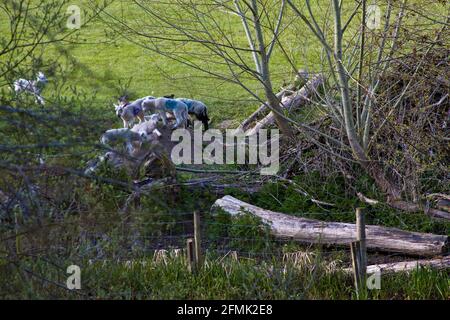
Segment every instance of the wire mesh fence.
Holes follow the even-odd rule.
[[[95,227],[87,230],[81,229],[70,235],[61,232],[59,240],[39,244],[44,234],[36,235],[36,229],[28,230],[34,235],[28,239],[26,230],[0,239],[6,248],[10,248],[8,264],[14,267],[32,283],[38,283],[42,290],[54,290],[70,298],[102,298],[100,297],[131,299],[149,296],[151,288],[132,288],[128,291],[115,291],[108,287],[102,288],[98,281],[99,271],[119,273],[135,272],[145,274],[157,266],[161,268],[172,268],[176,264],[178,272],[188,273],[189,265],[187,239],[200,239],[200,249],[204,260],[199,268],[212,268],[218,265],[226,269],[229,264],[251,261],[253,270],[263,270],[270,277],[285,277],[289,272],[308,269],[311,274],[320,268],[328,272],[335,272],[350,265],[349,249],[341,250],[346,245],[322,250],[315,244],[302,244],[293,239],[274,237],[264,223],[246,218],[237,218],[224,221],[222,217],[207,212],[200,214],[200,223],[196,229],[193,212],[177,212],[158,215],[158,219],[151,221],[133,221],[132,217],[124,217],[122,221],[112,224],[107,221],[98,221]],[[66,269],[70,265],[79,266],[82,271],[96,270],[92,272],[83,272],[82,290],[69,290],[66,283],[69,276]],[[73,222],[63,221],[55,224],[62,228],[67,225],[74,227]],[[356,239],[348,237],[348,245]],[[385,256],[385,260],[392,260],[392,256]],[[101,212],[112,215],[116,212]],[[45,230],[50,226],[40,226]]]

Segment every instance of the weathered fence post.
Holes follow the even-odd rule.
[[[196,211],[194,211],[194,231],[195,251],[195,256],[196,268],[200,270],[203,260],[201,248],[201,231],[200,218],[200,214]]]
[[[195,256],[194,241],[192,238],[188,238],[190,239],[187,239],[187,264],[189,272],[195,272]]]
[[[351,250],[352,265],[353,269],[354,280],[357,297],[359,298],[359,294],[361,286],[360,267],[360,253],[359,255],[360,249],[360,242],[358,241],[353,241],[350,246]]]
[[[360,243],[360,256],[361,254],[360,261],[361,261],[360,268],[360,276],[365,280],[367,268],[367,252],[366,241],[365,222],[365,218],[363,210],[361,208],[357,208],[356,211],[356,221],[357,235],[357,239]]]
[[[352,262],[356,292],[358,299],[360,294],[361,290],[365,284],[366,275],[367,267],[367,253],[366,244],[365,223],[364,214],[362,208],[356,208],[356,241],[351,242],[351,250]]]

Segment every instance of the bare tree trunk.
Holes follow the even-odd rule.
[[[333,0],[333,4],[335,21],[335,34],[334,53],[338,76],[338,82],[341,93],[341,99],[344,118],[345,131],[351,148],[356,159],[375,181],[378,186],[388,197],[388,202],[402,198],[401,197],[401,190],[391,180],[377,162],[374,162],[368,157],[362,144],[362,139],[359,138],[355,125],[352,103],[350,96],[349,80],[349,76],[343,64],[343,47],[342,49],[343,33],[341,22],[340,1],[336,0]]]
[[[280,106],[280,101],[276,95],[275,95],[271,81],[269,67],[269,56],[267,55],[265,42],[262,29],[259,18],[258,9],[258,5],[256,0],[252,0],[252,10],[255,27],[256,36],[259,47],[260,61],[261,65],[260,76],[261,81],[264,85],[264,89],[269,108],[274,112],[275,120],[279,128],[284,135],[288,137],[293,137],[293,131],[287,119],[282,116],[283,112]]]

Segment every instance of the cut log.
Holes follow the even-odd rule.
[[[294,93],[294,95],[305,85],[309,77],[309,73],[303,69],[299,69],[295,78],[294,82],[285,88],[281,88],[283,89],[275,95],[280,101],[288,93]],[[247,118],[243,121],[239,127],[243,132],[247,131],[252,123],[258,120],[258,118],[262,117],[265,112],[267,111],[268,107],[268,102],[266,101],[254,112]]]
[[[367,266],[367,274],[372,274],[377,272],[386,273],[409,272],[414,270],[420,267],[424,267],[431,268],[437,270],[441,270],[450,269],[450,255],[445,257],[436,259],[428,260],[424,260],[406,261],[391,263],[371,265]],[[346,272],[352,272],[352,268],[347,268],[343,270]]]
[[[286,238],[307,243],[314,243],[328,245],[341,245],[350,246],[350,243],[356,239],[356,224],[333,222],[328,222],[311,219],[296,217],[260,208],[239,200],[230,196],[226,196],[214,202],[213,210],[221,209],[231,215],[236,215],[246,212],[261,218],[266,223],[270,226],[271,232],[275,237]],[[371,225],[367,225],[366,230],[367,248],[373,250],[404,253],[404,254],[422,256],[435,256],[447,252],[448,248],[448,236],[421,233],[404,231],[399,229]]]
[[[217,196],[224,196],[229,188],[237,189],[245,193],[257,193],[262,187],[261,183],[248,183],[237,181],[231,183],[227,183],[217,179],[216,177],[207,177],[205,178],[197,178],[182,182],[177,182],[170,178],[156,179],[148,178],[134,182],[134,187],[139,189],[141,193],[148,193],[154,189],[169,188],[176,183],[176,185],[188,187],[190,191],[202,192],[207,191],[212,192]]]
[[[239,127],[239,129],[240,129],[245,132],[248,129],[252,122],[256,121],[268,108],[267,106],[268,102],[266,101],[264,104],[260,105],[260,107],[247,118],[243,121]],[[276,94],[277,99],[281,99],[285,93],[285,89]]]
[[[293,94],[288,96],[283,96],[281,103],[281,107],[287,109],[291,111],[297,109],[302,106],[306,104],[311,96],[315,93],[320,85],[323,84],[324,78],[321,74],[315,76],[309,81],[299,90]],[[275,114],[271,111],[267,116],[255,124],[255,126],[246,131],[246,135],[250,136],[251,135],[256,134],[262,129],[274,123],[275,119]],[[258,108],[258,115],[260,112]],[[244,121],[244,123],[249,124]]]
[[[283,107],[291,111],[297,109],[302,106],[316,93],[318,89],[324,82],[324,78],[322,74],[317,74],[312,77],[304,86],[297,91],[291,95],[284,95],[282,101],[281,100]]]

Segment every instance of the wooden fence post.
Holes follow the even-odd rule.
[[[353,241],[350,246],[351,250],[352,265],[353,269],[354,280],[357,297],[359,298],[359,294],[361,287],[360,266],[360,242],[358,241]]]
[[[202,252],[201,247],[201,231],[200,218],[200,214],[196,211],[194,211],[194,233],[195,255],[196,269],[200,269],[203,262]]]
[[[363,210],[360,208],[356,208],[356,241],[351,242],[351,254],[355,285],[356,293],[359,300],[361,290],[363,289],[366,280],[367,264],[366,234],[365,231],[365,220]]]
[[[192,238],[188,238],[190,239],[187,239],[187,264],[189,272],[193,273],[194,271],[195,273],[195,258],[194,245],[194,241]]]
[[[358,208],[356,210],[356,221],[357,235],[357,239],[360,243],[360,263],[361,261],[360,268],[360,275],[362,279],[366,279],[367,265],[367,252],[366,241],[365,222],[365,218],[363,210],[364,209]]]

